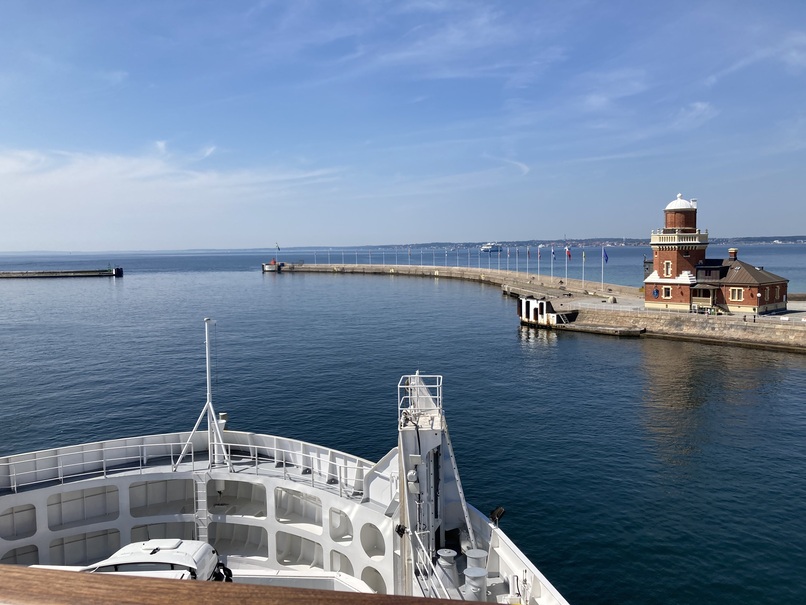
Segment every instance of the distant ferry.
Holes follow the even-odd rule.
[[[480,252],[492,253],[501,252],[502,248],[501,245],[495,242],[489,242],[480,247]]]

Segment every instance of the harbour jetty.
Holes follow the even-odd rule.
[[[766,315],[738,314],[711,315],[670,310],[645,309],[643,289],[593,281],[567,280],[540,274],[482,268],[410,265],[334,264],[306,264],[285,264],[284,273],[358,274],[454,279],[485,284],[498,288],[507,296],[549,300],[557,313],[575,312],[574,322],[552,326],[550,329],[621,336],[665,338],[806,353],[806,303],[790,302],[787,312]]]
[[[76,278],[99,277],[123,277],[123,267],[111,267],[106,269],[78,270],[57,270],[35,271],[0,271],[0,279],[50,278]]]

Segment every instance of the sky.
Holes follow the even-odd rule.
[[[570,239],[644,237],[663,225],[663,208],[679,194],[699,200],[699,226],[713,237],[798,235],[806,232],[806,1],[715,0],[647,2],[639,0],[320,0],[139,0],[135,2],[53,0],[4,0],[0,5],[0,251],[79,251],[219,249]]]

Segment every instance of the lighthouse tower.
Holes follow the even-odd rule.
[[[702,232],[697,228],[697,199],[686,200],[679,193],[676,198],[665,207],[665,225],[663,229],[652,231],[650,243],[653,255],[653,271],[645,280],[645,308],[675,309],[688,311],[691,307],[692,288],[696,282],[696,266],[704,260],[708,243],[708,231]]]

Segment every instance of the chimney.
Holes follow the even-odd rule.
[[[690,201],[693,208],[696,209],[698,200],[696,198],[692,198]]]
[[[729,260],[734,261],[738,260],[737,259],[738,249],[736,248],[729,248],[728,252],[729,254]]]

